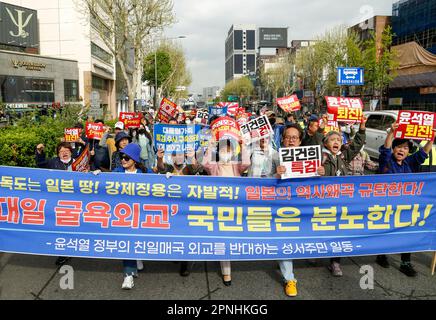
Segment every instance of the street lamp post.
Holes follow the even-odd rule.
[[[156,111],[157,109],[157,91],[158,87],[157,80],[157,49],[156,47],[154,54],[155,75],[155,81],[154,100],[154,107]],[[168,40],[181,39],[186,38],[186,36],[177,36],[179,37],[167,38],[153,39],[153,44],[158,41],[164,40]]]

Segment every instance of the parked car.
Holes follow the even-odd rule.
[[[391,126],[397,120],[398,116],[398,110],[388,110],[384,111],[369,111],[364,113],[367,118],[366,127],[366,142],[365,149],[371,158],[378,160],[379,156],[379,147],[384,144],[387,135],[387,131]]]

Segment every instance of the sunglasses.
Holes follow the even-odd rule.
[[[121,160],[129,161],[132,160],[130,157],[124,154],[122,155],[121,156]]]

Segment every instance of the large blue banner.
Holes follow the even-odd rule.
[[[436,216],[434,207],[436,202],[436,174],[380,175],[357,177],[328,177],[285,180],[270,179],[175,176],[140,174],[103,173],[97,176],[87,173],[8,167],[0,167],[0,251],[45,255],[123,259],[164,260],[269,260],[369,255],[436,250]]]

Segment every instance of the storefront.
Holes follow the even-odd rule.
[[[77,61],[55,58],[23,53],[0,50],[0,65],[2,66],[0,70],[0,98],[6,112],[23,112],[32,110],[36,108],[41,109],[46,109],[51,108],[58,109],[65,105],[66,102],[79,102],[79,74]]]

